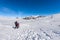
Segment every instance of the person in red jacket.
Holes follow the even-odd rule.
[[[19,24],[16,20],[15,23],[15,28],[19,28]]]

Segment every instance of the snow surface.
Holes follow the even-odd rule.
[[[60,40],[60,14],[56,14],[54,15],[43,17],[38,18],[34,19],[27,20],[23,19],[18,19],[19,24],[20,22],[20,27],[18,29],[14,29],[11,27],[14,27],[14,21],[16,21],[16,19],[6,18],[1,18],[0,16],[0,40]]]

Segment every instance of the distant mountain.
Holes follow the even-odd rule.
[[[46,16],[29,16],[31,17],[26,17],[22,19],[28,20],[33,19],[42,18]]]

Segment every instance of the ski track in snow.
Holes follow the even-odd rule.
[[[53,16],[52,20],[50,16],[49,16],[42,18],[33,19],[29,20],[25,20],[21,19],[19,20],[20,26],[18,29],[13,29],[12,26],[14,27],[14,22],[13,24],[14,20],[15,19],[11,20],[6,20],[8,21],[4,20],[2,21],[1,19],[0,24],[0,40],[60,40],[60,19],[59,20],[58,16],[60,17],[60,14],[57,14],[57,15],[53,15]]]

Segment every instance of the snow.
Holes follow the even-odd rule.
[[[53,15],[48,16],[44,17],[40,17],[35,19],[26,20],[21,18],[22,19],[18,19],[19,24],[20,22],[20,27],[18,29],[14,29],[11,27],[14,27],[14,21],[16,21],[16,19],[10,18],[1,18],[0,16],[0,40],[60,40],[60,14],[55,14]]]

